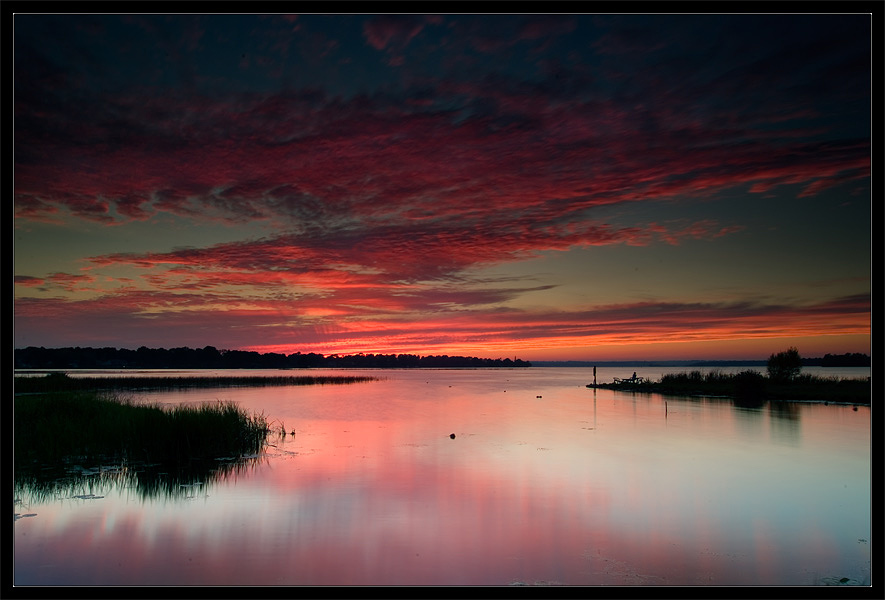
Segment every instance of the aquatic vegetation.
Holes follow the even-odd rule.
[[[40,377],[16,377],[14,407],[14,459],[16,483],[51,493],[59,482],[69,486],[84,479],[94,481],[97,472],[106,479],[109,473],[126,472],[146,494],[175,492],[178,485],[191,485],[260,457],[271,431],[286,431],[283,423],[271,425],[263,414],[249,414],[235,403],[222,401],[193,405],[169,406],[157,403],[137,402],[124,394],[125,390],[135,391],[250,386],[349,384],[378,379],[364,376],[195,377],[73,377],[59,371]],[[96,465],[118,465],[113,470]]]
[[[598,384],[594,387],[624,391],[689,396],[715,396],[731,398],[746,405],[763,401],[794,401],[799,400],[864,404],[869,405],[871,401],[870,379],[842,379],[809,375],[794,375],[789,378],[780,377],[773,379],[753,370],[730,374],[714,371],[704,373],[696,370],[689,372],[666,374],[658,381],[643,380],[635,383],[628,380],[612,383]]]
[[[736,374],[733,378],[733,389],[735,398],[742,401],[747,402],[757,401],[765,398],[765,393],[766,383],[765,378],[761,373],[751,370],[746,370]]]
[[[15,465],[17,470],[36,464],[57,464],[74,456],[85,462],[108,459],[143,460],[150,462],[184,462],[260,452],[270,429],[264,415],[251,415],[232,402],[218,402],[199,405],[167,407],[157,404],[136,403],[129,399],[105,392],[62,392],[17,396],[14,403],[14,435]]]
[[[771,400],[789,400],[799,398],[832,402],[846,402],[870,405],[871,401],[871,381],[869,377],[864,379],[841,379],[834,377],[822,377],[804,374],[796,376],[788,382],[777,383],[769,382],[766,386],[766,397]]]

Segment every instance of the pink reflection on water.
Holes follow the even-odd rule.
[[[579,495],[563,495],[563,488],[573,488],[568,481],[547,480],[540,486],[528,477],[514,482],[496,475],[431,460],[419,465],[391,459],[374,461],[369,471],[348,475],[345,466],[359,457],[331,450],[307,456],[311,460],[276,460],[253,476],[246,502],[230,502],[228,506],[214,504],[212,492],[198,511],[185,509],[181,519],[157,523],[153,509],[116,515],[112,535],[101,535],[102,523],[85,520],[61,524],[52,535],[56,542],[41,555],[55,565],[70,564],[73,556],[90,556],[89,561],[54,575],[72,582],[159,584],[266,584],[272,582],[295,584],[447,584],[506,583],[523,579],[526,573],[560,574],[563,582],[579,569],[586,540],[568,534],[587,505],[607,513],[608,494],[588,487]],[[446,453],[441,448],[425,447],[432,456]],[[357,428],[370,437],[377,434],[367,426]],[[349,446],[358,447],[363,443],[354,438]]]
[[[850,498],[839,484],[821,491],[819,464],[846,474],[845,486],[859,481],[844,464],[858,464],[857,447],[849,444],[859,418],[869,422],[869,412],[834,411],[832,407],[809,408],[793,421],[767,411],[741,412],[714,401],[671,401],[666,415],[660,398],[587,394],[587,390],[544,389],[540,400],[509,385],[509,392],[483,389],[481,403],[468,391],[438,385],[433,403],[409,399],[408,410],[376,409],[377,400],[350,405],[338,390],[324,389],[311,417],[285,418],[295,435],[273,440],[266,462],[230,480],[206,484],[200,494],[188,500],[143,500],[121,492],[99,500],[37,507],[38,517],[16,521],[16,578],[21,584],[180,585],[494,585],[543,582],[576,585],[746,585],[814,582],[814,570],[854,551],[861,561],[868,550],[853,539],[834,544],[837,533],[818,517]],[[277,409],[305,415],[305,391],[299,391]],[[826,436],[836,436],[832,446],[821,445]],[[808,515],[795,514],[801,504]]]

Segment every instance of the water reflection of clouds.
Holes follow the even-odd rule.
[[[39,512],[39,517],[16,521],[17,534],[52,542],[17,546],[16,576],[26,580],[92,584],[318,585],[563,583],[568,584],[753,584],[784,581],[786,570],[840,561],[839,554],[869,552],[855,541],[869,538],[869,507],[860,507],[835,527],[818,516],[837,514],[841,506],[854,506],[857,492],[870,494],[854,429],[870,412],[803,407],[801,421],[757,410],[752,415],[719,401],[671,400],[667,414],[659,397],[545,388],[539,401],[534,390],[510,384],[507,394],[483,387],[481,404],[457,383],[440,387],[402,420],[389,419],[364,406],[357,412],[366,418],[302,418],[287,425],[298,433],[275,442],[264,464],[213,486],[205,496],[188,501],[141,498],[117,489],[99,501],[80,500],[76,508],[49,503],[18,512]],[[792,446],[773,440],[776,427],[803,427]],[[821,465],[843,477],[822,488]],[[832,450],[828,436],[844,437],[845,450]],[[345,409],[346,398],[329,407],[336,415]],[[811,576],[790,574],[789,579],[811,583]],[[850,532],[851,548],[839,536],[842,529]]]
[[[581,545],[564,534],[587,504],[605,513],[605,497],[570,497],[558,486],[541,486],[529,478],[516,485],[505,477],[450,466],[426,464],[419,469],[403,471],[397,462],[372,471],[370,478],[330,475],[323,460],[315,460],[308,470],[286,462],[287,474],[301,481],[301,488],[277,487],[281,467],[275,464],[268,485],[241,496],[223,491],[197,508],[185,505],[178,508],[178,517],[170,522],[168,514],[161,520],[159,507],[139,507],[116,517],[116,530],[93,531],[97,523],[80,520],[61,524],[57,536],[60,540],[78,540],[79,552],[92,554],[94,560],[125,554],[129,572],[122,580],[154,584],[140,571],[141,555],[164,564],[163,581],[176,582],[180,570],[196,556],[212,569],[204,577],[220,583],[230,577],[233,583],[242,576],[249,580],[255,575],[241,571],[244,565],[254,568],[258,556],[269,553],[293,556],[290,568],[263,566],[261,583],[283,579],[304,583],[356,583],[378,581],[421,581],[422,562],[434,565],[428,569],[442,578],[439,583],[472,583],[489,581],[489,564],[481,558],[499,553],[502,544],[530,562],[550,563],[550,556],[526,556],[534,547],[544,554],[568,551],[578,557]],[[89,568],[68,575],[75,581],[117,581],[115,568],[103,573]],[[230,547],[240,555],[240,576],[225,575],[223,564],[233,568]],[[64,541],[54,549],[58,563],[70,560],[72,548]],[[165,569],[166,559],[153,553],[161,548],[163,556],[177,556],[176,567]],[[498,565],[502,584],[508,579],[506,560]],[[455,560],[449,573],[438,563]],[[349,557],[342,572],[341,555]],[[107,544],[120,546],[115,552]],[[502,493],[511,497],[502,502]]]

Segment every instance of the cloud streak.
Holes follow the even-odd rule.
[[[604,347],[614,345],[660,344],[674,338],[684,342],[779,338],[793,336],[831,336],[862,335],[869,332],[870,301],[867,296],[852,296],[807,306],[784,306],[759,302],[691,304],[647,302],[551,312],[493,308],[483,309],[481,304],[495,304],[520,290],[448,292],[425,290],[402,295],[398,306],[354,308],[361,299],[343,297],[341,306],[320,297],[304,297],[300,301],[232,298],[212,294],[199,296],[171,292],[135,293],[82,302],[54,299],[21,301],[16,307],[19,320],[39,338],[66,326],[86,345],[101,345],[122,335],[161,347],[177,346],[174,340],[186,340],[190,344],[229,344],[264,352],[322,352],[509,353],[558,346]],[[220,315],[227,325],[222,335],[212,330]],[[455,303],[461,310],[448,310],[447,303]],[[259,331],[262,343],[254,343]]]

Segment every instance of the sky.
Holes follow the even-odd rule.
[[[14,18],[14,347],[216,348],[286,353],[459,355],[530,360],[592,360],[761,359],[794,345],[804,357],[871,351],[871,16],[867,14],[486,14],[17,14]]]

